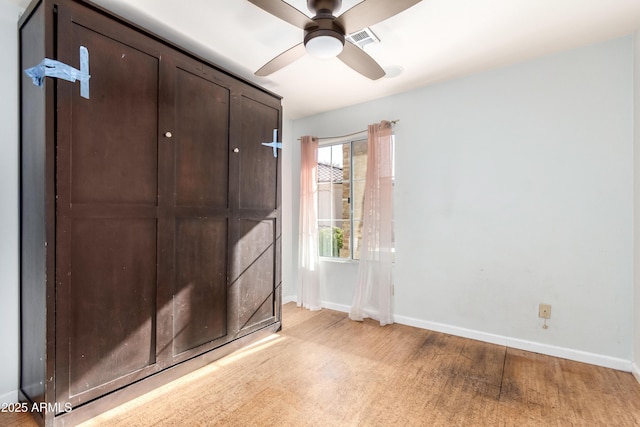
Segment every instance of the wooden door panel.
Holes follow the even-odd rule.
[[[175,124],[175,132],[171,139],[172,148],[170,166],[161,172],[169,175],[165,180],[172,188],[170,208],[167,219],[174,222],[172,233],[174,274],[171,279],[172,323],[170,365],[221,345],[228,341],[227,276],[228,214],[229,199],[228,182],[229,134],[229,115],[230,91],[224,84],[224,78],[220,72],[195,60],[180,55],[173,58],[171,76],[174,106],[167,114]]]
[[[261,145],[262,142],[270,142],[273,138],[273,130],[279,128],[279,110],[244,96],[241,99],[241,107],[243,122],[241,130],[239,158],[239,175],[238,208],[243,209],[272,211],[278,208],[277,197],[277,191],[278,159],[273,156],[273,148]]]
[[[69,396],[73,397],[155,363],[156,251],[156,221],[152,219],[135,219],[75,219],[72,226],[71,269],[72,273],[69,282],[70,334],[68,347],[69,355]]]
[[[174,354],[176,355],[227,335],[227,279],[226,275],[227,263],[226,249],[227,245],[227,219],[178,219],[176,229],[176,288],[174,292]]]
[[[204,78],[178,67],[176,71],[176,101],[175,170],[175,205],[220,208],[226,208],[228,204],[228,150],[229,128],[229,90]]]
[[[275,267],[276,263],[275,230],[275,220],[269,219],[265,220],[241,219],[236,221],[236,241],[232,252],[234,257],[232,261],[230,284],[237,302],[235,306],[235,315],[239,330],[249,329],[266,321],[273,320],[274,315],[275,281],[276,274]]]
[[[157,144],[158,84],[158,59],[139,50],[81,26],[74,25],[75,46],[86,46],[90,55],[90,99],[78,98],[73,104],[72,115],[73,119],[71,131],[72,203],[119,203],[155,205],[157,196]],[[71,64],[77,64],[79,54],[77,48],[72,54]]]
[[[65,3],[58,8],[58,60],[77,67],[79,63],[79,47],[84,46],[90,51],[90,99],[80,97],[78,84],[56,79],[58,107],[57,145],[56,260],[56,312],[55,317],[56,401],[77,406],[108,393],[158,370],[156,361],[158,235],[158,71],[160,56],[155,44],[136,32],[76,3]]]

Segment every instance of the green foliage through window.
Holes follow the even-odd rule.
[[[340,257],[340,251],[343,247],[343,230],[338,227],[324,227],[319,229],[319,234],[318,238],[319,242],[319,256],[328,257]]]

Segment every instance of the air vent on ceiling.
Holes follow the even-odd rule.
[[[345,37],[346,40],[354,44],[363,49],[368,45],[380,42],[379,38],[374,34],[370,28],[365,28],[361,30],[350,34]]]

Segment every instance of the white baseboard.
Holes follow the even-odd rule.
[[[336,311],[348,313],[350,312],[351,307],[347,305],[337,304],[329,302],[323,301],[322,300],[321,305],[322,307]]]
[[[298,304],[297,297],[295,296],[287,296],[282,298],[282,304],[285,304],[293,302],[300,306],[300,304]],[[316,311],[321,310],[322,306],[316,306],[312,307],[304,307],[312,311]]]
[[[632,363],[632,365],[631,372],[638,382],[640,382],[640,369],[636,363]]]
[[[295,296],[285,296],[283,297],[282,298],[282,304],[285,304],[291,302],[296,302],[297,304],[297,297]]]
[[[633,373],[640,383],[640,369],[636,366],[632,370],[632,361],[618,358],[561,347],[514,338],[438,323],[402,316],[395,315],[393,320],[397,323],[420,328],[476,340],[522,350],[590,364]],[[349,313],[351,306],[323,301],[321,307],[337,311]]]
[[[481,341],[527,351],[566,359],[614,369],[629,372],[631,371],[631,362],[628,360],[582,351],[514,338],[439,323],[421,320],[403,316],[394,316],[394,320],[398,323],[448,334]]]
[[[588,352],[534,342],[511,338],[507,338],[507,347],[519,349],[561,358],[575,361],[604,367],[626,372],[631,372],[631,361],[624,359]]]
[[[17,403],[18,401],[18,392],[19,391],[16,390],[9,392],[0,395],[0,404],[4,404]]]

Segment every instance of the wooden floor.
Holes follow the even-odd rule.
[[[352,322],[343,313],[327,310],[308,312],[291,303],[285,305],[282,332],[87,422],[83,426],[422,426],[640,426],[640,385],[631,374],[400,325],[380,326],[372,321]],[[0,413],[0,426],[35,425],[29,418]]]

